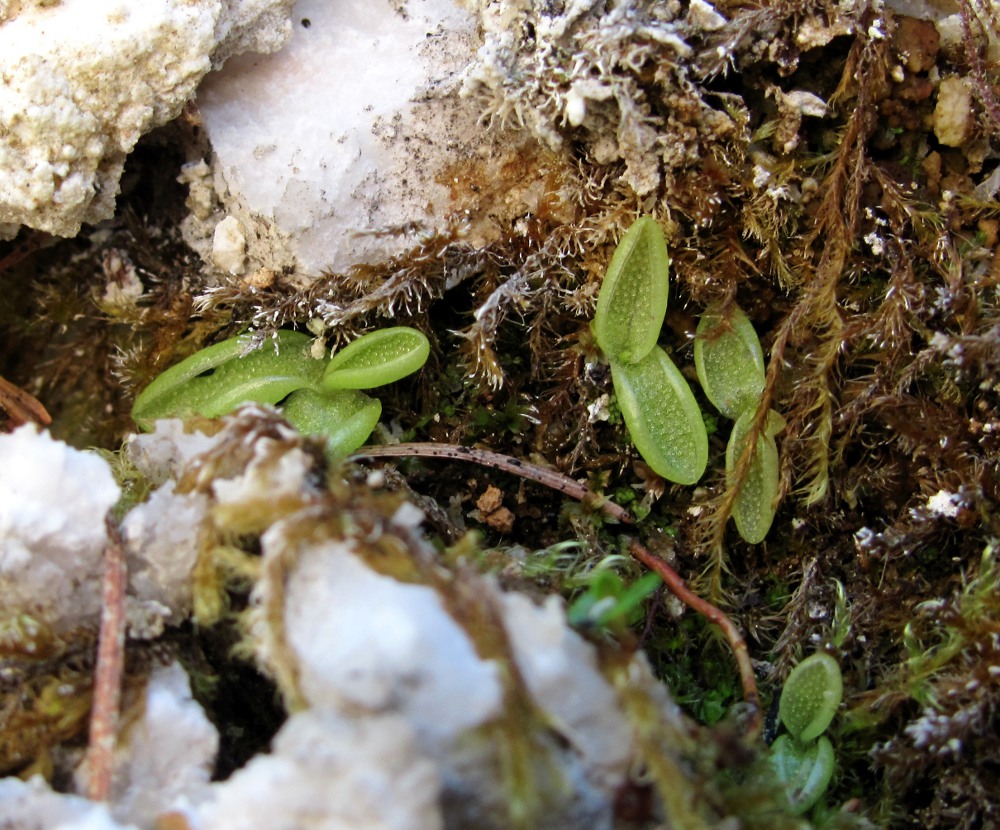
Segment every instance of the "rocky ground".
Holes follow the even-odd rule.
[[[150,100],[90,126],[110,147],[88,144],[82,118],[57,142],[14,93],[60,101],[60,94],[7,84],[3,121],[0,367],[8,431],[49,411],[52,442],[29,425],[0,438],[0,665],[0,810],[19,828],[92,820],[119,827],[314,826],[373,827],[991,827],[999,823],[1000,598],[997,535],[1000,338],[998,242],[1000,20],[989,2],[560,3],[476,2],[445,12],[412,2],[332,21],[308,4],[250,4],[237,25],[207,2],[178,54],[165,82],[141,85]],[[427,334],[432,352],[421,372],[378,391],[383,413],[373,443],[426,442],[484,449],[560,472],[631,511],[633,528],[511,471],[446,459],[333,461],[266,407],[132,438],[134,396],[171,363],[238,332],[297,328],[328,349],[387,325],[409,325]],[[708,472],[693,486],[664,481],[635,452],[590,323],[614,246],[639,214],[656,218],[671,256],[669,306],[659,341],[691,383],[709,433]],[[737,487],[724,471],[729,425],[700,390],[692,357],[698,317],[710,303],[741,307],[764,345],[764,404],[782,415],[778,512],[763,543],[746,544],[730,520]],[[837,764],[829,788],[810,812],[795,816],[768,760],[778,697],[792,667],[817,650],[833,656],[843,672],[843,702],[828,733]],[[87,744],[103,553],[119,532],[129,561],[123,725],[109,813],[67,794],[88,791]],[[733,655],[712,624],[657,586],[624,600],[646,571],[629,552],[636,537],[742,629],[767,718],[758,735]],[[56,6],[0,3],[0,32]],[[42,141],[89,148],[71,152],[41,173]],[[259,793],[288,793],[263,824]],[[130,52],[123,61],[164,79]],[[291,29],[292,45],[265,59]]]

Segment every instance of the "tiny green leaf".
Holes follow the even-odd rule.
[[[765,367],[763,353],[759,339],[749,319],[736,305],[730,305],[724,313],[719,305],[712,305],[703,313],[697,328],[694,350],[694,360],[698,377],[707,397],[722,414],[735,421],[746,409],[755,408],[765,385]]]
[[[566,611],[569,624],[576,627],[604,627],[619,623],[629,623],[634,612],[640,611],[643,601],[663,583],[658,574],[650,571],[628,586],[612,570],[597,570],[588,581],[587,590],[575,599]]]
[[[780,780],[786,785],[788,798],[792,811],[797,814],[803,813],[817,802],[829,784],[835,767],[835,759],[832,746],[826,737],[822,736],[816,741],[801,744],[788,735],[782,735],[771,745],[771,761]]]
[[[766,429],[758,438],[749,468],[733,507],[732,514],[740,534],[747,543],[757,544],[766,537],[775,516],[779,486],[779,459],[776,443],[773,436],[782,428],[784,421],[778,413],[771,411]],[[731,481],[735,475],[736,465],[746,443],[748,433],[756,414],[751,407],[739,417],[734,426],[727,446],[726,459],[727,479]]]
[[[324,390],[343,389],[368,389],[394,382],[419,369],[427,359],[429,352],[429,343],[425,335],[415,329],[407,327],[392,327],[367,334],[357,339],[335,354],[326,368],[321,385]]]
[[[666,244],[658,224],[650,216],[638,218],[626,233],[614,252],[599,295],[592,331],[601,349],[610,359],[623,363],[636,363],[645,358],[656,344],[667,308],[669,261]]]
[[[381,413],[381,402],[357,390],[338,390],[331,393],[323,393],[307,387],[291,393],[283,408],[283,414],[287,421],[302,433],[324,435],[328,441],[328,449],[331,455],[340,456],[350,453],[362,446],[369,437],[377,424]]]
[[[229,412],[245,401],[275,404],[294,390],[317,383],[322,373],[325,361],[313,359],[309,351],[311,339],[308,335],[289,331],[280,331],[275,342],[266,342],[259,348],[241,357],[250,342],[248,336],[238,336],[201,350],[162,373],[140,393],[133,406],[132,417],[142,428],[148,428],[155,419],[168,417],[184,417],[196,414],[213,417]]]
[[[631,364],[611,361],[612,378],[621,411],[631,439],[647,464],[657,473],[667,479],[682,484],[692,484],[699,480],[707,466],[708,450],[707,432],[698,405],[686,380],[663,350],[656,345],[643,360]]]
[[[837,662],[829,654],[817,653],[805,659],[793,669],[785,683],[779,703],[779,715],[782,722],[791,734],[800,742],[808,742],[821,735],[831,723],[842,696],[842,676]]]

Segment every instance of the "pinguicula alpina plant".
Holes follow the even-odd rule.
[[[141,428],[150,428],[154,420],[167,417],[220,416],[247,402],[281,405],[285,418],[301,432],[325,436],[330,454],[345,455],[360,447],[374,430],[381,413],[381,402],[361,391],[397,381],[422,367],[429,353],[429,343],[423,333],[408,327],[394,327],[365,334],[335,354],[330,360],[312,355],[313,338],[303,333],[280,330],[273,341],[253,350],[252,337],[241,335],[203,349],[160,374],[137,397],[131,414]]]
[[[592,329],[597,343],[609,361],[614,386],[629,435],[643,459],[658,475],[681,484],[692,484],[698,481],[706,469],[708,454],[707,433],[700,409],[688,384],[670,358],[657,344],[667,306],[669,257],[661,230],[651,217],[644,216],[636,220],[617,247],[602,285]]]

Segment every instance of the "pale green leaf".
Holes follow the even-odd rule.
[[[835,758],[832,745],[826,737],[803,744],[786,734],[779,737],[771,746],[771,761],[779,778],[785,786],[790,806],[794,813],[801,814],[813,806],[827,789],[835,768]]]
[[[630,364],[611,360],[612,377],[620,408],[632,441],[647,464],[657,473],[667,479],[682,484],[693,484],[701,478],[707,464],[708,452],[707,432],[698,405],[686,380],[663,350],[656,345],[642,361]]]
[[[327,439],[330,453],[336,456],[346,455],[363,445],[377,425],[381,412],[381,402],[357,390],[339,390],[329,393],[320,392],[314,389],[304,388],[291,393],[283,408],[283,414],[287,421],[304,434],[324,435]]]
[[[702,315],[697,330],[694,348],[694,361],[699,380],[708,398],[723,415],[734,420],[749,409],[755,409],[765,385],[765,365],[760,341],[749,319],[736,305],[730,305],[724,313],[719,305],[709,306]]]
[[[148,429],[157,418],[199,416],[214,417],[231,411],[244,402],[277,403],[294,390],[318,383],[326,362],[312,358],[310,351],[311,338],[307,335],[289,331],[280,331],[275,341],[267,340],[258,348],[243,355],[250,342],[247,336],[235,337],[200,351],[162,373],[137,397],[132,410],[133,419],[142,427]]]
[[[842,695],[842,676],[837,662],[829,655],[821,652],[811,655],[794,668],[785,683],[779,703],[779,715],[782,722],[791,734],[801,742],[808,742],[822,734],[830,724],[840,703]]]
[[[758,437],[749,468],[733,507],[732,514],[740,534],[747,543],[757,544],[766,537],[775,516],[779,486],[779,459],[774,434],[780,430],[783,423],[781,416],[772,411],[769,415],[767,427]],[[733,482],[736,465],[746,443],[749,431],[756,414],[752,407],[741,415],[734,426],[727,446],[726,459],[727,480]]]
[[[338,389],[367,389],[395,382],[422,367],[429,354],[429,343],[425,335],[415,329],[407,327],[393,327],[372,332],[357,339],[335,354],[326,368],[321,387],[327,390]]]
[[[646,357],[656,344],[662,326],[668,299],[669,258],[663,234],[655,220],[646,216],[639,218],[625,234],[614,253],[600,291],[592,329],[599,346],[609,359],[623,363],[636,363]]]

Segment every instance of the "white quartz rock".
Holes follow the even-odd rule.
[[[187,674],[177,662],[154,669],[146,688],[141,715],[127,725],[120,737],[115,756],[111,795],[112,813],[118,820],[131,822],[141,827],[153,827],[156,817],[165,812],[189,808],[205,800],[210,795],[210,778],[219,744],[218,733],[198,703],[193,700]],[[77,773],[77,791],[86,790],[87,768],[85,762]]]
[[[223,209],[206,218],[203,195],[193,194],[196,202],[184,236],[210,262],[217,259],[213,245],[217,224],[224,215],[237,219],[247,243],[248,271],[296,266],[307,273],[341,271],[357,263],[378,263],[415,245],[421,232],[435,232],[463,222],[473,244],[500,235],[494,217],[533,208],[538,195],[525,194],[523,166],[518,166],[499,199],[490,187],[526,140],[488,131],[474,105],[458,98],[459,76],[481,44],[472,17],[452,0],[301,0],[295,10],[294,31],[287,47],[272,55],[238,57],[205,80],[198,92],[198,104],[214,153],[215,187]],[[189,171],[185,180],[202,187]],[[228,258],[220,267],[232,272]]]
[[[207,71],[238,50],[279,48],[289,32],[287,14],[293,0],[118,0],[96,3],[91,0],[63,0],[59,3],[37,4],[0,23],[0,125],[0,234],[11,235],[21,224],[63,236],[75,236],[83,222],[97,222],[112,216],[125,159],[141,135],[177,116]]]
[[[552,595],[541,605],[536,605],[526,594],[508,593],[503,595],[504,622],[518,669],[536,704],[582,757],[587,768],[609,792],[613,792],[626,777],[633,754],[631,728],[620,709],[616,692],[598,670],[595,648],[569,627],[561,598]]]
[[[134,824],[121,824],[113,819],[107,805],[103,803],[96,803],[78,796],[60,794],[52,791],[39,776],[26,782],[14,777],[0,778],[0,821],[4,830],[137,830]]]
[[[225,782],[213,786],[213,798],[188,817],[194,830],[245,830],[250,827],[283,830],[439,830],[443,825],[438,804],[440,781],[435,764],[420,754],[413,732],[405,719],[397,715],[378,715],[352,720],[327,711],[312,709],[292,716],[279,731],[270,754],[259,756]]]
[[[258,587],[257,599],[264,602],[269,591],[284,590],[284,640],[295,655],[300,690],[309,705],[347,714],[394,712],[404,716],[426,749],[441,750],[460,734],[483,723],[500,712],[502,691],[495,665],[478,657],[468,636],[444,608],[436,592],[428,586],[404,583],[372,571],[353,551],[353,543],[332,541],[305,546],[299,551],[294,570],[275,586],[266,579]],[[264,572],[282,576],[282,569],[269,564],[287,544],[281,523],[263,535]],[[270,640],[274,632],[266,629],[261,647],[265,664],[278,645]]]
[[[179,624],[189,616],[192,605],[192,572],[199,556],[200,539],[208,511],[208,498],[200,493],[176,494],[174,482],[169,481],[151,495],[147,501],[133,508],[122,521],[122,535],[128,557],[129,603],[141,605],[148,637],[159,633],[154,626],[158,617],[162,624]],[[144,632],[132,631],[132,636],[144,636]],[[132,605],[135,614],[141,610]]]
[[[154,432],[130,435],[124,447],[129,459],[152,485],[159,485],[180,474],[193,459],[215,447],[221,439],[214,435],[208,435],[196,429],[188,431],[183,421],[178,419],[163,419],[156,422]]]
[[[105,516],[121,495],[108,464],[96,454],[75,449],[28,424],[0,438],[0,618],[27,613],[60,630],[95,621],[100,607],[103,552],[107,541]]]

